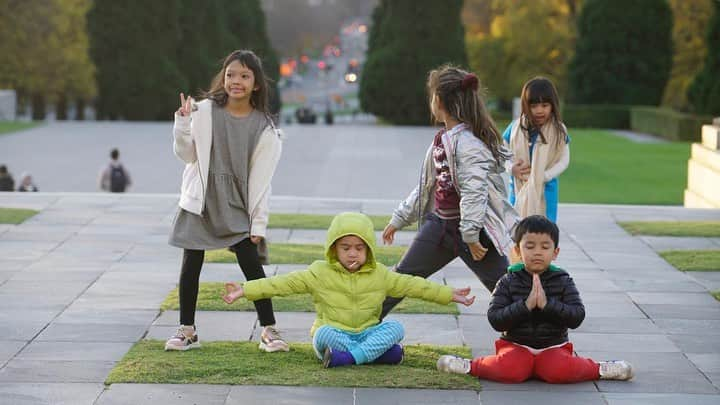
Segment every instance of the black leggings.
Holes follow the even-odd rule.
[[[198,250],[184,249],[179,284],[180,324],[185,325],[194,325],[199,285],[200,272],[204,261],[204,250]],[[267,277],[258,256],[256,245],[247,238],[233,246],[237,261],[247,280],[253,280]],[[275,325],[275,320],[271,299],[254,300],[254,304],[261,326]]]
[[[454,259],[459,256],[480,280],[487,290],[492,292],[497,282],[506,272],[508,265],[508,259],[497,251],[492,243],[484,232],[480,231],[480,241],[488,250],[483,258],[479,261],[474,260],[467,245],[463,242],[458,228],[459,220],[444,220],[432,213],[425,215],[425,220],[405,254],[396,268],[396,272],[427,278],[439,270]],[[388,297],[383,304],[381,320],[403,299],[399,298]]]

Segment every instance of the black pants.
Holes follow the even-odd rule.
[[[196,250],[184,249],[179,284],[180,324],[185,325],[194,325],[199,285],[200,274],[204,259],[205,250]],[[258,256],[256,245],[247,238],[233,246],[238,263],[248,281],[266,277],[264,270]],[[275,321],[271,299],[254,300],[254,303],[261,326],[274,325]]]
[[[496,250],[493,244],[484,232],[480,232],[480,242],[488,250],[482,260],[478,261],[474,260],[467,244],[463,242],[459,230],[459,220],[444,220],[431,213],[426,215],[423,223],[405,255],[397,266],[396,271],[400,273],[428,278],[454,259],[459,256],[475,274],[489,291],[493,291],[498,280],[506,273],[509,263],[507,258]],[[383,318],[403,299],[389,297],[384,301],[381,316]]]

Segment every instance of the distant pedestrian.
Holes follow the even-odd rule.
[[[265,237],[269,214],[270,183],[281,154],[280,135],[268,113],[268,83],[260,60],[251,50],[237,50],[227,56],[204,99],[196,104],[189,95],[180,94],[180,108],[175,112],[173,151],[186,165],[183,173],[178,213],[173,221],[169,244],[184,249],[179,282],[180,326],[177,333],[166,342],[165,350],[189,350],[200,346],[195,324],[195,317],[200,275],[206,249],[231,248],[247,280],[265,278],[262,256],[266,256]],[[259,322],[262,327],[260,349],[269,352],[290,350],[275,327],[275,318],[270,298],[254,301]]]
[[[33,182],[31,174],[27,172],[24,172],[21,177],[21,181],[18,187],[17,192],[36,192],[39,190]]]
[[[0,165],[0,191],[14,191],[14,186],[15,182],[12,176],[8,171],[7,167],[4,165]]]
[[[131,180],[129,172],[127,171],[119,160],[119,152],[117,148],[112,149],[110,154],[111,160],[107,166],[101,170],[99,181],[99,186],[101,190],[117,193],[125,192],[127,188],[131,185]]]
[[[561,120],[558,94],[553,82],[543,77],[537,77],[528,81],[523,87],[521,95],[522,115],[508,126],[503,135],[504,140],[513,153],[510,201],[522,217],[533,215],[543,215],[557,223],[557,215],[559,195],[559,185],[558,176],[568,167],[570,159],[569,145],[570,141],[567,129]]]

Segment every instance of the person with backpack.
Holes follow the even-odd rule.
[[[117,193],[125,192],[127,188],[131,185],[131,179],[129,173],[119,161],[119,152],[117,148],[113,148],[110,153],[111,161],[101,172],[100,176],[99,185],[101,190]]]

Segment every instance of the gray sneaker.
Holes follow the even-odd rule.
[[[199,339],[194,326],[190,325],[181,325],[175,335],[168,339],[165,345],[165,351],[184,351],[200,347]]]
[[[605,380],[620,380],[624,381],[633,378],[634,374],[632,366],[629,362],[622,360],[613,360],[611,361],[603,361],[599,362],[600,370],[600,379]]]
[[[471,359],[461,358],[456,356],[448,355],[443,355],[438,359],[437,364],[437,370],[449,373],[462,374],[469,374],[471,367]]]
[[[289,351],[289,346],[282,338],[278,330],[273,326],[267,326],[263,328],[260,336],[261,342],[259,346],[260,349],[267,352],[285,351],[285,352]]]

